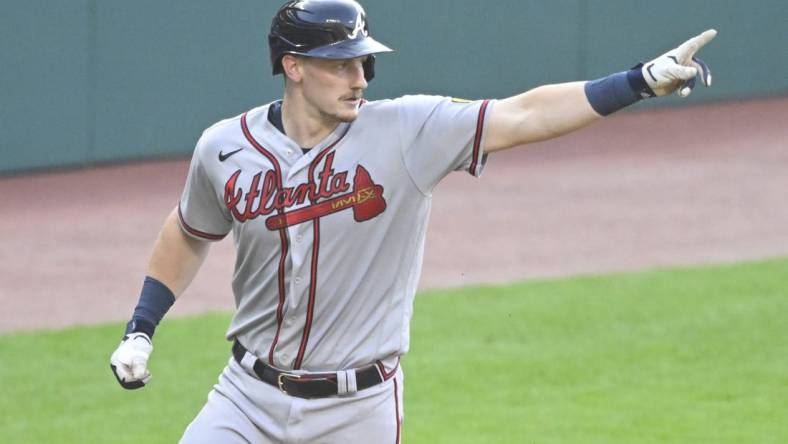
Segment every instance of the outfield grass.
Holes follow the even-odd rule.
[[[481,287],[426,293],[417,298],[411,352],[404,361],[406,380],[405,443],[788,443],[788,258],[759,263],[534,282],[502,287]],[[213,314],[189,319],[168,319],[157,333],[152,364],[154,379],[148,388],[130,393],[119,388],[108,368],[108,356],[118,343],[121,324],[0,336],[0,443],[174,443],[199,409],[229,355],[229,345],[222,339],[229,315]]]

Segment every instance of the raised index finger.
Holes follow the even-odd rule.
[[[688,40],[678,47],[678,52],[682,58],[690,58],[700,49],[713,39],[717,35],[717,31],[713,29],[709,29],[698,35]]]

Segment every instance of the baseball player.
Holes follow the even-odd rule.
[[[644,65],[593,81],[547,85],[501,100],[468,101],[436,96],[411,96],[368,102],[362,94],[374,75],[375,54],[392,51],[371,37],[363,8],[353,0],[307,0],[286,2],[273,18],[269,38],[273,72],[286,78],[283,98],[210,126],[198,141],[180,202],[168,217],[155,244],[138,303],[121,342],[111,357],[111,369],[123,388],[141,388],[151,379],[147,366],[156,326],[197,272],[212,242],[232,233],[237,253],[232,286],[236,307],[226,338],[233,343],[228,363],[203,408],[182,436],[182,443],[399,443],[403,416],[403,373],[399,364],[409,345],[409,324],[420,273],[432,190],[451,171],[465,171],[479,177],[491,152],[567,134],[642,99],[670,94],[689,95],[698,75],[707,87],[712,82],[708,67],[694,55],[717,34],[711,29]]]

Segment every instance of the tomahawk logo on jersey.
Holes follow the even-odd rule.
[[[375,184],[367,170],[361,165],[357,165],[351,192],[347,170],[335,174],[332,168],[334,153],[329,153],[326,158],[322,172],[318,176],[318,182],[311,181],[292,187],[276,188],[274,171],[259,172],[255,174],[247,190],[236,185],[242,172],[239,168],[225,184],[224,202],[236,221],[243,222],[276,212],[280,213],[266,218],[266,227],[270,230],[276,230],[295,225],[343,210],[352,209],[355,222],[364,222],[382,213],[386,207],[382,186]],[[288,211],[295,206],[304,204],[307,200],[313,204]]]

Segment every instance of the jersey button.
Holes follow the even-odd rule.
[[[298,243],[302,242],[303,238],[303,236],[301,235],[297,235],[296,238],[296,242]]]
[[[300,277],[296,277],[294,280],[295,284],[300,284],[301,280],[301,278]]]

